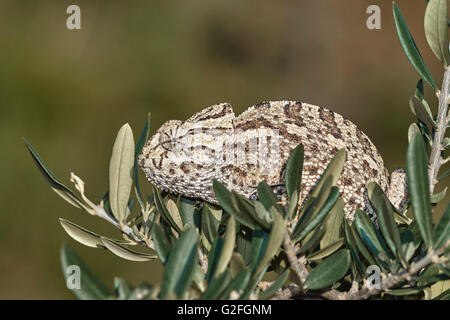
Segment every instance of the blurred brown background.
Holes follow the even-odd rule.
[[[59,260],[59,246],[64,241],[71,243],[103,281],[112,286],[113,276],[121,276],[136,284],[142,280],[153,283],[160,279],[161,265],[157,262],[141,263],[125,261],[105,251],[87,248],[71,240],[60,227],[57,217],[64,217],[91,230],[108,235],[119,236],[113,227],[67,204],[52,191],[36,169],[21,140],[23,135],[33,144],[60,179],[70,185],[69,175],[72,170],[86,181],[87,195],[97,202],[107,189],[108,161],[117,129],[128,121],[138,137],[148,111],[152,112],[152,133],[168,119],[184,119],[204,107],[221,102],[231,102],[237,115],[259,101],[293,99],[328,107],[351,119],[374,141],[383,156],[389,170],[404,166],[408,126],[414,119],[408,108],[408,98],[413,93],[418,77],[403,53],[394,29],[391,1],[336,0],[294,1],[218,0],[164,1],[15,1],[1,0],[0,5],[0,141],[1,145],[0,194],[0,299],[32,298],[53,299],[75,298],[65,287]],[[437,81],[441,79],[441,67],[426,44],[423,28],[424,0],[399,0],[399,4],[420,49]],[[376,3],[382,8],[382,29],[370,31],[366,26],[366,7]],[[72,3],[81,7],[81,31],[66,29],[66,9]],[[436,103],[427,87],[430,105],[435,111]]]

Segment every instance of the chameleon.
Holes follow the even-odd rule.
[[[346,148],[347,155],[342,174],[337,183],[341,197],[344,201],[344,210],[346,219],[353,220],[356,209],[361,209],[367,212],[372,220],[376,219],[376,215],[370,204],[367,194],[367,186],[372,181],[378,183],[391,202],[399,211],[407,204],[408,194],[405,171],[401,169],[394,170],[390,176],[384,165],[383,159],[373,143],[355,124],[341,115],[326,108],[296,101],[267,101],[252,106],[236,117],[230,103],[221,103],[205,108],[184,121],[178,120],[170,120],[165,123],[146,141],[138,158],[139,165],[143,170],[148,180],[163,190],[188,198],[199,199],[214,204],[218,204],[213,191],[214,178],[228,189],[233,190],[251,199],[256,199],[257,186],[260,181],[265,181],[280,198],[285,191],[284,182],[286,162],[293,149],[302,142],[304,150],[304,159],[299,204],[304,201],[323,173],[333,156],[341,149]]]

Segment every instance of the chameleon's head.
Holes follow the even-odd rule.
[[[390,182],[388,190],[388,197],[392,204],[401,212],[407,204],[408,200],[408,193],[407,180],[406,173],[404,169],[397,169],[392,172],[390,179]]]
[[[162,125],[152,137],[145,144],[139,158],[139,164],[150,181],[162,189],[189,197],[204,198],[212,191],[208,191],[212,185],[212,181],[215,177],[216,169],[220,164],[218,151],[226,138],[227,130],[223,130],[228,123],[222,118],[212,116],[220,114],[220,110],[228,109],[228,105],[221,104],[207,108],[185,121],[171,120]],[[223,112],[224,116],[228,116],[229,112]],[[232,127],[230,119],[227,126]]]

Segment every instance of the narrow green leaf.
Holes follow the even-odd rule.
[[[325,258],[337,251],[345,242],[344,238],[342,238],[324,248],[306,257],[310,261],[317,261]]]
[[[183,222],[178,208],[176,204],[172,199],[168,199],[166,205],[167,210],[169,213],[172,219],[177,226],[178,227],[177,230],[183,230]]]
[[[252,239],[254,232],[249,228],[244,225],[241,225],[238,232],[236,241],[237,247],[237,251],[242,257],[246,265],[250,264],[251,263],[252,253]]]
[[[240,196],[233,192],[228,191],[225,186],[216,180],[213,180],[213,188],[216,198],[224,210],[228,213],[234,215],[237,220],[241,223],[247,226],[252,229],[256,229],[258,225],[256,221],[248,214],[248,210],[246,206],[251,206],[248,204]]]
[[[113,253],[118,256],[122,258],[127,260],[139,262],[147,261],[157,258],[156,253],[152,254],[147,254],[136,252],[125,247],[124,247],[117,243],[111,240],[105,238],[101,238],[101,240],[104,246]]]
[[[270,229],[270,226],[273,221],[273,218],[270,212],[270,206],[268,210],[262,203],[263,202],[256,201],[255,204],[255,211],[256,215],[254,217],[258,224],[264,228],[266,229]]]
[[[202,217],[201,215],[202,223],[202,230],[205,236],[210,243],[213,243],[218,236],[218,230],[220,222],[220,220],[216,219],[215,215],[214,215],[210,206],[205,203],[203,204]]]
[[[337,240],[341,238],[342,228],[345,216],[344,211],[344,202],[340,197],[326,218],[324,222],[325,229],[325,233],[320,243],[320,247],[321,249],[325,248],[331,244],[336,242]]]
[[[450,56],[449,49],[447,15],[448,15],[447,8],[447,0],[430,0],[426,8],[424,20],[425,34],[429,45],[436,57],[446,66],[448,66],[450,62]]]
[[[407,230],[402,231],[400,235],[401,240],[402,244],[402,249],[404,253],[405,259],[406,262],[410,262],[409,261],[413,256],[419,245],[414,243],[414,235],[410,230],[406,229]]]
[[[294,193],[299,194],[301,185],[303,165],[304,155],[304,149],[302,144],[299,144],[291,153],[286,163],[285,176],[285,182],[287,194],[291,201]]]
[[[310,196],[314,198],[318,196],[320,192],[321,193],[328,194],[327,188],[324,188],[325,185],[329,185],[330,190],[332,186],[335,186],[341,175],[344,167],[347,155],[345,148],[343,148],[336,153],[329,163],[327,167],[322,176],[314,188]],[[319,208],[323,204],[319,202]],[[325,201],[325,199],[322,200]]]
[[[357,210],[355,214],[355,219],[354,224],[359,234],[368,247],[374,254],[376,256],[383,260],[383,256],[387,257],[388,255],[387,249],[382,241],[381,237],[375,228],[372,222],[365,212],[361,211],[362,210]]]
[[[109,170],[109,196],[110,206],[113,214],[121,224],[123,223],[126,215],[128,202],[133,181],[133,174],[135,148],[133,134],[130,125],[125,123],[118,132],[113,148]]]
[[[423,100],[424,98],[424,92],[423,79],[419,79],[419,80],[416,86],[415,95],[419,100]]]
[[[309,239],[305,239],[296,253],[298,255],[302,255],[306,253],[315,249],[317,245],[319,245],[320,241],[324,235],[325,234],[325,230],[323,226],[319,225],[313,232],[311,237]]]
[[[75,288],[71,290],[79,299],[86,300],[102,300],[107,299],[113,295],[110,289],[105,286],[92,272],[85,262],[81,258],[68,244],[62,243],[60,255],[63,274],[67,282],[72,281],[73,276],[76,271],[73,267],[78,267],[80,272],[80,289]]]
[[[354,240],[357,248],[367,262],[371,265],[378,265],[383,268],[383,265],[380,265],[379,260],[373,256],[371,252],[369,251],[368,246],[365,245],[358,232],[356,225],[356,223],[354,223],[350,226],[350,230]],[[365,274],[365,269],[364,272]]]
[[[229,213],[230,213],[235,210],[234,209],[231,200],[231,193],[223,184],[216,180],[213,180],[213,189],[215,196],[217,200],[225,211]]]
[[[245,269],[245,264],[244,260],[240,254],[236,252],[235,251],[232,255],[230,262],[230,271],[231,275],[233,278],[235,277]]]
[[[323,288],[330,285],[344,277],[348,270],[350,266],[350,254],[348,250],[342,249],[335,253],[331,256],[326,259],[320,264],[312,270],[310,274],[306,280],[304,284],[305,287],[314,290]]]
[[[411,142],[414,135],[417,134],[421,134],[421,132],[419,128],[416,123],[412,123],[409,127],[408,132],[408,140],[409,144]]]
[[[60,223],[64,229],[72,238],[81,243],[89,247],[100,248],[104,248],[104,246],[100,239],[100,235],[99,235],[77,225],[67,220],[60,218]]]
[[[102,236],[96,233],[90,231],[80,226],[79,226],[72,222],[59,217],[60,223],[63,228],[68,234],[70,236],[75,240],[89,247],[106,249],[101,240]],[[123,240],[115,240],[107,238],[109,240],[113,241],[117,243],[126,245],[127,244],[132,244],[134,243],[129,241]]]
[[[416,134],[413,138],[408,148],[407,155],[407,175],[408,189],[415,218],[419,227],[422,236],[425,243],[430,247],[432,246],[433,236],[431,211],[428,172],[427,173],[428,164],[425,146],[422,138],[420,135]]]
[[[297,213],[298,209],[299,197],[299,193],[295,193],[295,191],[290,198],[289,201],[289,205],[286,214],[286,218],[289,219],[293,218]]]
[[[200,221],[200,215],[195,205],[195,201],[181,197],[180,196],[179,203],[179,210],[181,217],[183,226],[187,225],[191,227],[194,227],[199,225]]]
[[[286,222],[282,216],[275,210],[274,222],[272,227],[266,249],[256,269],[255,274],[259,274],[260,272],[264,271],[267,265],[278,251],[281,245],[285,235],[286,229]]]
[[[168,256],[171,249],[171,245],[169,240],[164,232],[160,222],[156,222],[153,226],[152,233],[152,239],[155,249],[156,252],[161,263],[166,264],[166,260]]]
[[[329,195],[325,202],[317,214],[301,231],[299,229],[298,235],[294,230],[294,237],[293,241],[296,242],[300,241],[313,230],[316,226],[320,224],[331,210],[339,197],[339,191],[338,187],[332,187]]]
[[[409,101],[409,105],[411,110],[413,113],[418,119],[420,121],[426,125],[430,128],[435,128],[436,124],[433,119],[432,116],[431,112],[428,105],[427,105],[425,100],[421,101],[415,96],[411,96]]]
[[[215,270],[217,268],[218,262],[220,255],[224,242],[223,238],[218,237],[215,240],[212,244],[208,255],[208,268],[207,272],[206,279],[208,283],[214,278]]]
[[[412,288],[404,288],[388,290],[386,292],[387,294],[395,296],[403,296],[421,293],[424,289],[424,287],[416,287]]]
[[[439,249],[445,245],[450,241],[450,204],[449,204],[446,209],[435,229],[434,236],[434,247],[436,250]]]
[[[358,247],[355,240],[350,226],[346,220],[344,223],[344,232],[346,241],[352,257],[352,259],[360,275],[364,275],[365,273],[366,268],[366,264],[362,262],[362,261],[359,255]]]
[[[404,267],[406,267],[406,264],[402,248],[399,231],[395,222],[395,211],[393,206],[385,195],[383,191],[379,185],[375,182],[371,182],[368,187],[368,191],[370,200],[377,212],[379,224],[382,233],[390,249],[400,260]]]
[[[422,57],[419,52],[410,32],[408,27],[398,6],[394,1],[393,6],[393,13],[398,36],[403,49],[406,55],[413,66],[419,74],[434,90],[434,91],[438,91],[438,88],[427,67],[424,62]]]
[[[164,272],[160,296],[163,299],[167,297],[171,294],[175,293],[178,298],[182,298],[184,293],[192,282],[194,272],[194,268],[198,259],[197,247],[198,249],[198,239],[197,232],[192,227],[183,232],[175,244],[168,258]]]
[[[47,166],[42,159],[39,154],[29,142],[24,138],[23,139],[25,144],[35,164],[44,178],[45,178],[50,185],[53,191],[54,191],[61,197],[72,205],[78,208],[82,208],[87,211],[89,210],[84,202],[72,191],[63,184],[60,181],[55,175]]]
[[[272,189],[265,181],[262,181],[258,184],[257,189],[258,197],[261,202],[268,211],[272,206],[273,206],[279,210],[279,212],[283,212],[283,208],[278,204],[277,205],[278,199]]]
[[[240,195],[237,192],[233,191],[231,193],[231,199],[233,207],[233,211],[229,212],[230,214],[234,215],[237,220],[241,223],[252,229],[255,229],[259,227],[257,220],[255,218],[257,215],[254,209],[254,204],[250,202],[250,200]]]
[[[177,222],[175,221],[164,203],[163,199],[159,190],[159,189],[152,185],[153,189],[154,199],[155,205],[158,211],[166,222],[179,233],[183,232],[182,231],[182,230]]]
[[[266,250],[270,235],[267,230],[257,229],[252,232],[250,259],[250,263],[249,267],[253,274],[257,267],[260,263]]]
[[[236,225],[234,217],[230,216],[227,222],[227,225],[223,240],[224,242],[220,254],[218,261],[217,266],[214,273],[214,277],[217,277],[224,272],[228,265],[230,261],[234,250],[236,239]]]

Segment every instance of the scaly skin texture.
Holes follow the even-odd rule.
[[[351,122],[340,115],[325,108],[295,101],[261,102],[236,117],[230,104],[222,103],[204,109],[185,121],[173,120],[167,122],[147,141],[139,158],[139,164],[150,181],[164,190],[190,198],[201,199],[217,205],[212,186],[213,179],[216,179],[228,188],[251,198],[255,197],[257,185],[260,181],[266,181],[279,195],[285,192],[284,185],[284,171],[286,162],[292,150],[301,142],[304,147],[304,163],[300,202],[303,202],[324,171],[330,160],[340,149],[345,148],[348,153],[343,172],[337,184],[345,203],[344,210],[347,218],[352,220],[356,209],[366,210],[371,215],[375,214],[367,201],[367,185],[372,181],[378,183],[394,205],[400,209],[406,204],[407,196],[405,173],[401,170],[395,170],[390,180],[382,158],[374,145],[366,135]]]

